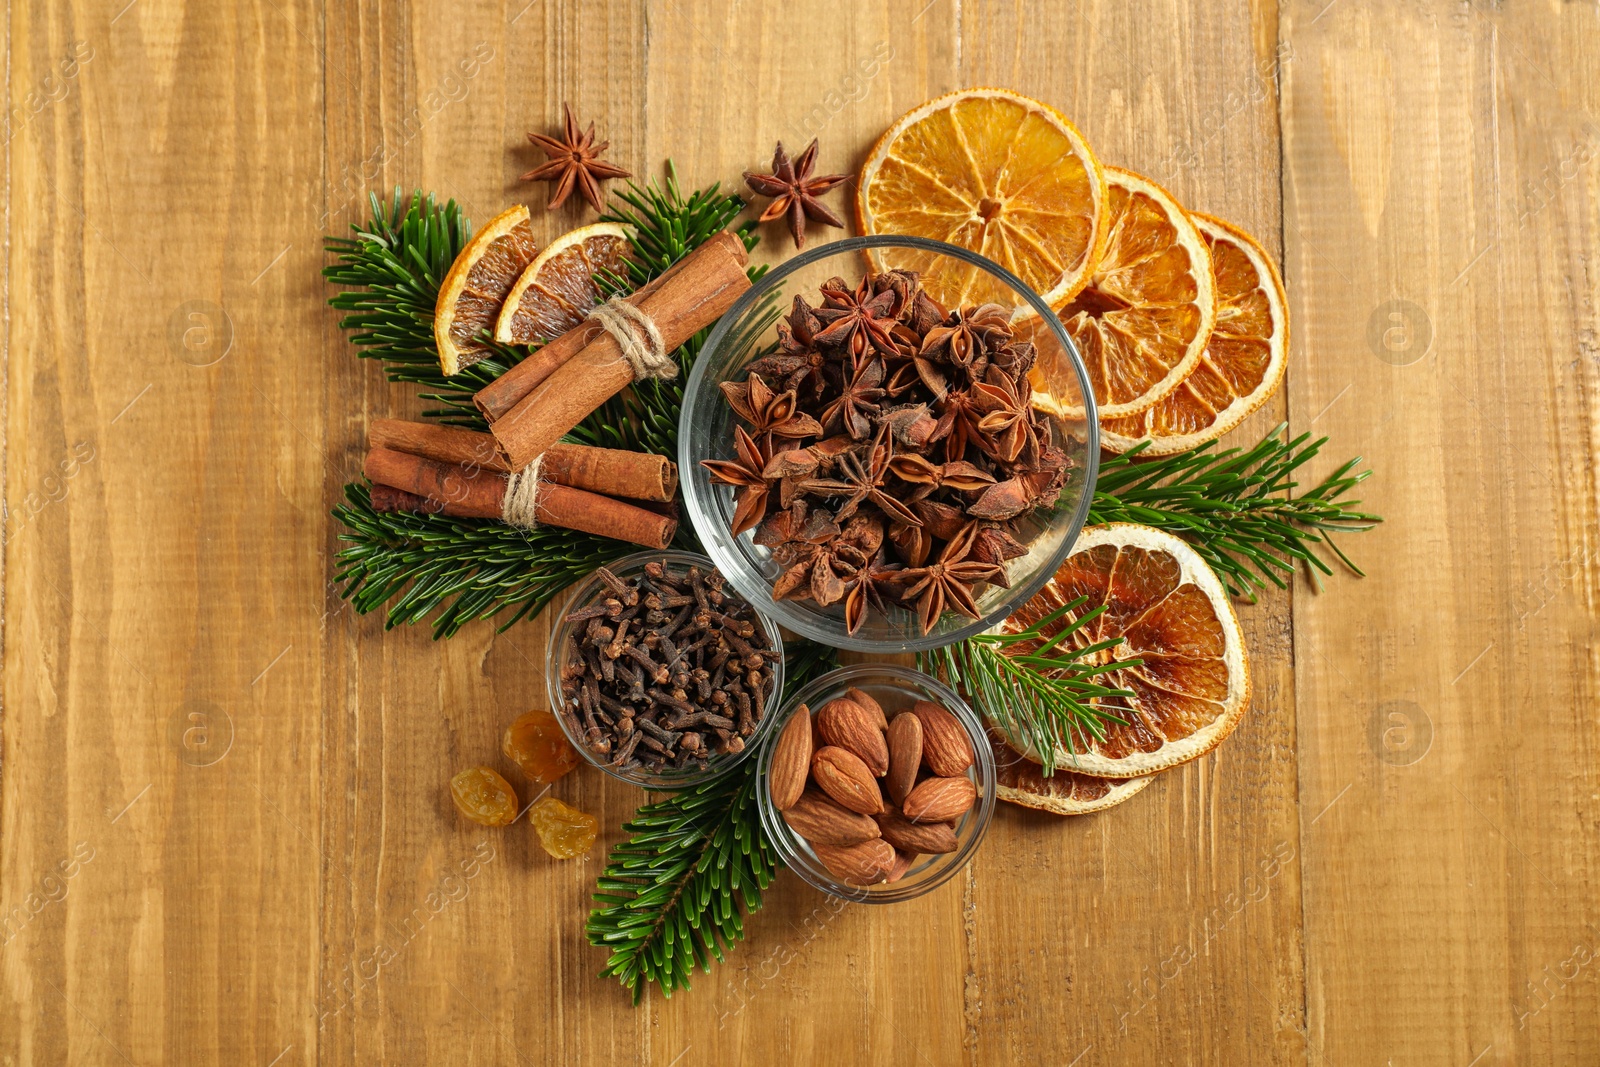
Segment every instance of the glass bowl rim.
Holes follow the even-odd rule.
[[[884,676],[908,690],[920,685],[935,694],[962,723],[974,748],[974,771],[979,789],[974,829],[955,852],[948,854],[944,866],[924,881],[875,888],[852,886],[811,870],[815,863],[798,852],[790,837],[797,837],[773,806],[767,784],[771,761],[781,729],[775,728],[763,742],[757,763],[756,800],[763,831],[785,866],[818,891],[854,902],[880,905],[897,903],[917,898],[948,882],[970,862],[988,833],[998,801],[998,768],[985,736],[973,737],[974,723],[979,735],[984,735],[984,717],[949,686],[925,672],[895,664],[873,662],[842,666],[810,680],[787,698],[775,716],[775,723],[786,723],[801,702],[798,697],[811,691],[847,686],[869,676]]]
[[[741,567],[729,567],[724,573],[730,583],[759,612],[803,636],[832,647],[866,653],[920,652],[946,645],[988,630],[1040,592],[1070,553],[1088,519],[1100,462],[1100,438],[1096,401],[1081,355],[1057,316],[1030,286],[999,264],[966,248],[926,238],[888,234],[841,238],[799,253],[760,277],[713,326],[685,382],[679,425],[678,458],[684,505],[690,525],[709,555],[715,542],[702,533],[714,522],[688,484],[701,476],[691,450],[691,435],[687,431],[692,397],[705,391],[710,359],[749,311],[789,275],[832,256],[884,248],[911,248],[952,257],[996,275],[1022,297],[1040,319],[1046,323],[1069,356],[1083,400],[1086,437],[1083,493],[1069,519],[1070,536],[1064,537],[1053,558],[1042,563],[1031,577],[1014,585],[1009,595],[987,615],[952,633],[932,633],[901,640],[876,640],[827,631],[815,624],[807,614],[773,598],[769,582],[747,582]]]
[[[741,752],[716,757],[706,769],[664,774],[639,774],[624,772],[598,759],[580,737],[575,737],[558,709],[564,701],[560,685],[562,651],[570,625],[566,621],[566,613],[583,606],[603,583],[593,571],[573,588],[574,594],[551,629],[546,655],[546,692],[554,716],[570,744],[586,762],[616,780],[654,792],[683,792],[716,781],[757,754],[782,708],[785,680],[785,652],[780,628],[760,607],[735,588],[734,592],[747,602],[766,633],[777,658],[773,668],[774,689],[765,713]],[[655,560],[677,563],[691,562],[707,570],[720,568],[706,554],[673,548],[662,550],[646,549],[604,564],[613,574],[633,569]]]

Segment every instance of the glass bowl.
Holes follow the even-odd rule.
[[[776,625],[754,605],[754,613],[775,656],[772,692],[765,698],[763,715],[741,752],[713,756],[704,770],[697,768],[653,774],[640,769],[622,771],[591,751],[582,736],[576,735],[560,710],[565,700],[561,687],[562,670],[568,661],[571,641],[579,626],[587,627],[587,623],[568,623],[566,613],[555,623],[548,646],[546,666],[548,700],[570,743],[586,761],[614,778],[655,791],[678,791],[693,788],[727,774],[760,748],[777,716],[775,706],[783,691],[784,661],[782,638]],[[707,573],[715,566],[706,556],[678,551],[646,551],[621,559],[607,568],[618,578],[625,581],[641,573],[647,563],[660,562],[678,574],[695,565]],[[596,573],[578,585],[565,611],[569,613],[603,600],[610,592]]]
[[[835,896],[864,903],[885,904],[914,899],[944,883],[962,869],[976,851],[988,828],[996,802],[997,772],[993,753],[979,715],[950,688],[922,672],[886,664],[870,663],[841,668],[815,679],[787,698],[761,750],[758,767],[757,804],[764,832],[785,864],[816,889]],[[784,724],[803,705],[813,711],[852,688],[861,689],[880,703],[889,719],[919,700],[929,700],[952,711],[965,729],[976,759],[967,772],[977,787],[977,800],[957,823],[958,848],[952,853],[922,857],[898,882],[864,887],[842,882],[823,866],[805,839],[791,829],[771,801],[768,780],[773,755]]]
[[[792,631],[834,647],[873,653],[912,652],[938,647],[987,630],[1037,593],[1066,557],[1087,517],[1099,461],[1099,436],[1093,393],[1078,353],[1053,313],[1022,281],[992,261],[958,247],[921,238],[876,236],[842,239],[797,255],[766,275],[717,322],[688,378],[680,421],[680,470],[688,515],[696,534],[731,585],[758,609]],[[898,250],[897,260],[938,268],[988,272],[990,297],[1004,291],[1014,298],[1013,320],[1039,349],[1038,366],[1053,376],[1043,385],[1069,409],[1084,411],[1084,416],[1049,415],[1056,442],[1069,459],[1068,480],[1054,506],[1019,518],[1017,538],[1030,547],[1027,553],[1005,564],[1010,586],[987,585],[976,598],[980,619],[947,611],[926,635],[913,611],[890,604],[887,614],[873,609],[855,635],[847,632],[841,603],[822,607],[811,601],[774,600],[771,590],[780,570],[768,549],[753,543],[754,530],[732,537],[733,487],[712,484],[702,460],[734,458],[735,417],[718,386],[723,381],[742,380],[744,368],[776,345],[776,324],[799,294],[815,305],[822,282],[837,275],[853,287],[869,269],[868,255],[881,255],[885,249]]]

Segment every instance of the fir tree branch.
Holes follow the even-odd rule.
[[[773,880],[780,860],[763,833],[758,816],[756,760],[752,754],[735,772],[704,786],[642,807],[623,828],[629,839],[613,847],[605,872],[600,876],[586,930],[590,943],[611,952],[601,976],[615,976],[638,1004],[647,984],[656,984],[668,998],[676,988],[690,988],[690,975],[696,966],[709,973],[711,960],[724,961],[726,950],[744,937],[743,916],[761,907],[761,893]],[[836,666],[835,650],[804,641],[787,656],[785,692],[802,687],[813,677]]]
[[[1327,437],[1308,442],[1309,433],[1289,440],[1284,423],[1269,433],[1254,448],[1216,450],[1214,441],[1189,451],[1136,463],[1140,447],[1102,463],[1088,517],[1089,523],[1130,522],[1155,527],[1185,538],[1218,574],[1231,594],[1254,601],[1256,591],[1270,583],[1283,589],[1298,563],[1313,577],[1333,574],[1321,551],[1322,547],[1355,574],[1363,573],[1334,542],[1333,535],[1365,531],[1382,521],[1379,516],[1357,510],[1361,502],[1342,497],[1372,472],[1355,470],[1361,457],[1351,459],[1310,490],[1295,496],[1295,472],[1318,454]]]
[[[1106,610],[1103,605],[1079,616],[1073,615],[1089,598],[1081,596],[1014,634],[988,633],[918,654],[918,669],[940,676],[967,696],[1021,750],[1040,759],[1045,775],[1054,772],[1057,751],[1080,752],[1090,738],[1103,740],[1106,721],[1118,722],[1118,715],[1097,703],[1101,698],[1133,695],[1128,691],[1100,684],[1099,678],[1107,672],[1139,664],[1139,659],[1098,663],[1099,655],[1118,643],[1110,639],[1073,648],[1073,638]],[[1038,643],[1037,648],[1013,654],[1008,650],[1027,642]],[[1051,631],[1059,622],[1061,629],[1052,635]]]

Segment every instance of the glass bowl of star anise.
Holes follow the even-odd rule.
[[[907,652],[942,646],[992,627],[1041,588],[1068,554],[1088,514],[1100,448],[1092,391],[1079,354],[1046,304],[1003,266],[961,248],[920,238],[876,236],[840,240],[798,255],[766,275],[715,325],[686,383],[679,433],[685,503],[696,534],[729,583],[763,613],[797,633],[833,646],[867,652]],[[922,289],[919,272],[966,275],[983,302],[945,308]],[[879,271],[873,258],[887,248],[906,268]]]

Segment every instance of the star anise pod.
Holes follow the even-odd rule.
[[[743,176],[748,186],[756,193],[774,198],[759,218],[762,223],[787,215],[787,220],[796,248],[803,248],[805,237],[805,222],[806,218],[834,227],[844,227],[843,221],[817,199],[833,187],[848,178],[848,174],[837,174],[814,178],[810,175],[814,167],[818,144],[815,138],[796,160],[790,160],[781,142],[776,145],[772,166],[773,174],[757,174],[746,170]]]
[[[609,146],[609,142],[594,143],[595,131],[594,122],[582,133],[569,103],[564,105],[565,113],[564,139],[560,140],[540,134],[529,132],[527,138],[550,157],[548,162],[522,175],[521,181],[554,181],[554,186],[547,210],[557,209],[563,204],[576,186],[597,212],[604,211],[598,181],[610,178],[631,177],[630,172],[598,158]]]
[[[712,483],[731,485],[737,487],[735,513],[732,522],[732,533],[735,537],[760,523],[766,513],[770,496],[770,484],[763,472],[770,458],[765,448],[757,442],[741,427],[735,427],[735,443],[738,459],[734,461],[703,460],[701,465],[708,470]]]
[[[818,344],[842,347],[858,360],[870,349],[887,356],[898,356],[899,351],[891,334],[895,321],[890,312],[895,304],[895,293],[891,290],[875,294],[871,288],[871,278],[865,277],[853,291],[841,278],[835,277],[822,284],[820,291],[823,297],[823,305],[815,310],[815,315],[825,328],[814,336]]]
[[[864,362],[842,383],[841,391],[819,414],[819,420],[825,429],[837,425],[855,439],[864,438],[873,428],[867,413],[877,414],[882,406],[878,402],[885,394],[882,384],[886,371],[881,360],[872,359]]]
[[[945,487],[961,491],[976,491],[985,489],[995,483],[995,477],[972,463],[960,460],[937,464],[916,453],[907,453],[893,457],[889,465],[890,471],[903,481],[916,487],[911,496],[911,500],[922,499]]]
[[[906,599],[916,598],[918,615],[924,634],[929,633],[948,607],[974,619],[981,618],[974,596],[975,588],[982,583],[994,581],[1003,571],[999,565],[974,558],[973,552],[980,529],[978,522],[970,522],[947,543],[935,564],[901,571],[901,579],[906,585]]]
[[[802,491],[825,496],[846,496],[846,501],[836,511],[840,519],[849,518],[863,502],[870,502],[883,511],[891,520],[913,526],[921,523],[917,515],[885,488],[893,455],[892,441],[881,428],[877,437],[868,449],[865,461],[857,451],[839,455],[839,477],[835,479],[806,479],[799,484]]]
[[[848,633],[855,634],[864,622],[870,606],[881,612],[885,611],[885,598],[895,598],[901,578],[902,565],[886,563],[880,554],[845,578],[847,591],[844,600],[844,615]]]
[[[720,387],[730,407],[758,433],[764,433],[781,438],[800,438],[820,435],[823,431],[819,421],[799,408],[796,393],[792,389],[776,394],[759,374],[750,373],[744,382],[721,382]]]
[[[982,435],[979,425],[984,413],[978,409],[971,389],[947,393],[940,405],[940,413],[935,426],[929,438],[930,442],[945,441],[945,458],[952,461],[964,458],[969,443],[977,442]]]
[[[1026,377],[1017,379],[998,367],[991,367],[983,381],[973,385],[970,401],[972,408],[982,414],[975,427],[979,432],[978,444],[992,456],[1007,463],[1014,463],[1028,447],[1037,448],[1031,405],[1031,385]]]
[[[966,370],[973,381],[980,380],[987,366],[989,350],[1010,341],[1013,335],[1009,311],[997,304],[985,304],[980,306],[953,311],[943,323],[928,330],[924,337],[920,354],[925,358],[949,363]]]

